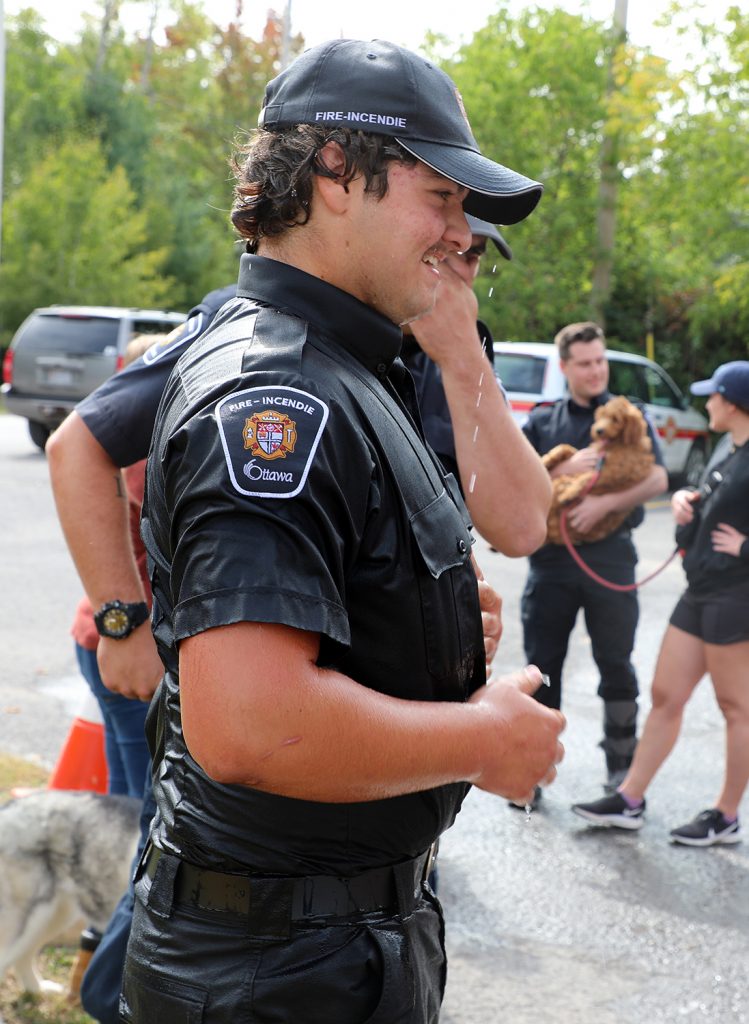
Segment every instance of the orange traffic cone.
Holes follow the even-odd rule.
[[[98,704],[92,694],[87,694],[77,715],[72,724],[62,750],[48,784],[49,789],[88,790],[106,794],[108,785],[108,772],[106,760],[104,738],[104,726]]]

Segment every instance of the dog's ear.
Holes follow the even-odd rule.
[[[641,440],[646,431],[645,421],[641,411],[630,404],[630,409],[626,417],[621,435],[623,443],[629,446],[637,446]]]

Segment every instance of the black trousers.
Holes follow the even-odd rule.
[[[270,905],[253,920],[245,915],[208,910],[174,899],[178,888],[170,866],[151,880],[142,870],[135,883],[136,899],[120,1007],[121,1020],[130,1024],[436,1024],[444,991],[446,968],[442,911],[435,895],[421,882],[404,912],[370,911],[347,918],[294,919],[288,907]]]
[[[565,578],[547,576],[542,572],[531,570],[521,599],[521,611],[526,659],[549,675],[551,686],[539,688],[536,698],[547,706],[560,708],[562,697],[562,671],[572,630],[581,608],[591,643],[592,655],[600,674],[598,694],[604,702],[604,736],[601,745],[605,752],[609,770],[614,771],[629,766],[636,742],[638,683],[631,659],[639,613],[637,590],[622,592],[606,589],[580,571]],[[625,566],[617,573],[608,570],[606,576],[619,583],[630,583],[634,577],[634,567]]]

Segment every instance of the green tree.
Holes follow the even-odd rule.
[[[32,307],[56,302],[77,304],[162,306],[169,303],[174,282],[161,274],[168,251],[147,247],[147,215],[136,207],[134,193],[121,166],[109,171],[99,141],[81,137],[70,139],[36,163],[6,203],[4,256],[0,271],[0,314],[7,329],[15,327]]]
[[[6,196],[23,181],[28,171],[38,160],[40,151],[53,144],[60,144],[66,135],[78,129],[83,111],[81,92],[83,80],[80,66],[70,48],[56,44],[43,29],[41,17],[29,7],[15,17],[9,17],[6,38],[6,54],[4,172]]]
[[[668,17],[673,32],[699,32],[699,47],[689,72],[675,71],[656,53],[624,43],[613,54],[614,89],[606,96],[606,69],[611,43],[609,27],[581,15],[530,7],[512,18],[505,2],[472,39],[443,64],[459,85],[477,140],[488,155],[545,183],[545,195],[530,219],[505,231],[516,255],[512,264],[487,265],[478,281],[482,314],[499,338],[549,339],[562,323],[591,316],[591,280],[596,258],[595,223],[601,148],[605,132],[615,140],[617,221],[611,296],[606,308],[607,333],[614,344],[643,351],[647,330],[654,328],[658,355],[680,379],[714,361],[717,352],[734,357],[746,353],[749,139],[749,26],[749,16],[735,7],[729,13],[729,31],[696,17],[694,2],[675,3]],[[432,48],[445,53],[446,41],[431,39]]]

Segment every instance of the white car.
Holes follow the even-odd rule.
[[[645,357],[607,348],[610,371],[610,392],[641,400],[660,440],[666,469],[673,483],[698,484],[710,451],[710,436],[707,419],[695,409],[662,367]],[[551,343],[494,342],[495,371],[506,391],[516,420],[522,425],[531,409],[539,402],[552,401],[566,394],[566,380],[561,370],[556,347]]]

